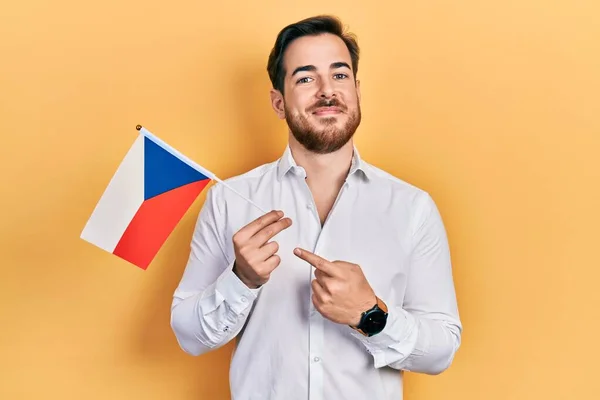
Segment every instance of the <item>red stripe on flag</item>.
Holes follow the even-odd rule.
[[[145,270],[191,205],[210,181],[208,179],[191,183],[166,192],[143,202],[141,206],[125,231],[115,249],[113,254],[128,261]]]

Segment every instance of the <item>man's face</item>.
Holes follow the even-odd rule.
[[[280,103],[278,114],[285,117],[290,130],[296,140],[309,150],[318,153],[328,153],[338,150],[352,138],[361,120],[359,87],[355,82],[350,53],[342,40],[335,35],[324,34],[317,36],[306,36],[295,40],[287,49],[284,56],[284,65],[285,71],[283,107]]]

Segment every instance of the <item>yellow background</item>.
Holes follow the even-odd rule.
[[[431,193],[443,214],[450,238],[460,310],[464,328],[463,344],[451,369],[436,377],[407,374],[407,400],[460,399],[598,399],[600,395],[598,325],[599,316],[600,151],[600,4],[596,1],[409,1],[325,3],[321,1],[284,2],[111,0],[102,2],[21,0],[3,2],[0,14],[0,164],[2,179],[0,249],[0,399],[227,399],[230,346],[196,359],[181,352],[168,325],[171,296],[183,270],[193,225],[205,194],[198,198],[147,271],[140,270],[79,239],[81,229],[135,136],[138,122],[223,179],[279,157],[286,140],[286,127],[270,109],[265,61],[278,31],[286,24],[317,13],[336,13],[359,37],[362,53],[359,75],[362,83],[364,121],[356,137],[364,158]]]

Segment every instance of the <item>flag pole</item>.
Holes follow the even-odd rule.
[[[230,186],[214,175],[213,174],[213,179],[221,184],[242,198],[251,204],[259,210],[264,214],[268,213],[251,200],[234,189]]]
[[[260,207],[254,202],[231,187],[220,179],[213,173],[205,169],[166,143],[147,130],[147,129],[140,125],[137,125],[136,128],[141,133],[176,156],[180,158],[186,162],[195,169],[210,178],[221,184],[245,200],[251,204],[259,210],[264,214],[268,213]]]

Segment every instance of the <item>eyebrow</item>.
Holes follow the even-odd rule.
[[[316,67],[313,65],[304,65],[306,66],[301,66],[296,68],[291,75],[292,77],[296,74],[300,72],[307,71],[316,71]],[[330,69],[335,69],[345,67],[349,69],[351,69],[348,63],[344,62],[335,62],[330,65]]]

